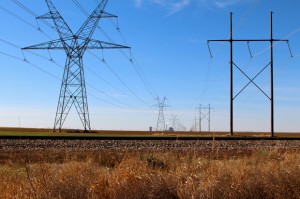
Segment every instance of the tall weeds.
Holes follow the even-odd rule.
[[[93,153],[87,152],[79,154],[65,154],[64,160],[59,159],[57,163],[45,156],[44,162],[39,157],[37,161],[10,162],[0,164],[0,198],[106,198],[110,199],[143,198],[232,198],[300,198],[300,155],[299,151],[289,152],[281,152],[277,150],[257,151],[250,154],[237,156],[229,152],[221,157],[215,153],[207,156],[197,152],[126,152],[122,153],[116,152],[103,152]]]

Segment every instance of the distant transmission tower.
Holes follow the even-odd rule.
[[[211,107],[209,103],[207,106],[203,106],[200,104],[198,105],[200,106],[195,108],[199,110],[199,132],[202,132],[202,123],[203,119],[206,119],[208,123],[208,132],[210,132],[211,126],[210,127],[211,123],[211,109],[214,109],[212,108]],[[197,129],[196,127],[195,129]]]
[[[74,34],[54,5],[51,0],[45,0],[50,12],[36,18],[39,19],[52,19],[59,36],[59,39],[23,48],[23,50],[35,50],[39,49],[50,50],[64,50],[67,56],[65,66],[61,87],[58,103],[54,125],[54,129],[61,129],[73,105],[74,105],[85,130],[91,130],[90,122],[84,73],[83,62],[82,58],[87,49],[105,49],[126,48],[130,47],[91,39],[93,34],[98,25],[100,19],[102,18],[117,17],[104,11],[108,0],[102,0],[100,3],[83,24],[76,34]]]
[[[166,107],[165,102],[167,98],[165,96],[161,101],[158,96],[157,99],[157,104],[154,106],[158,107],[159,111],[157,122],[156,131],[164,131],[166,130],[164,115],[164,108]]]

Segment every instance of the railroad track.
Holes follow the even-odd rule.
[[[70,140],[209,140],[220,140],[224,141],[229,140],[271,140],[300,140],[300,137],[273,137],[245,136],[218,136],[214,137],[210,136],[202,136],[204,137],[198,136],[98,136],[100,135],[94,136],[81,136],[83,135],[77,136],[55,136],[57,135],[51,136],[25,136],[27,135],[21,136],[8,136],[2,135],[4,136],[0,136],[0,140],[10,139],[15,140]]]
[[[44,139],[37,137],[34,139],[30,137],[23,138],[19,137],[9,138],[4,139],[3,136],[0,140],[0,152],[11,151],[42,151],[46,150],[63,151],[101,151],[105,150],[124,151],[163,151],[176,150],[189,151],[193,150],[202,152],[215,150],[224,151],[236,150],[240,151],[253,150],[259,149],[260,150],[278,149],[283,150],[300,150],[300,140],[292,138],[278,139],[272,138],[243,138],[245,139],[231,137],[231,138],[214,139],[212,138],[176,139],[152,137],[146,139],[145,137],[94,137],[79,137],[64,137],[66,138],[58,137],[48,137]]]

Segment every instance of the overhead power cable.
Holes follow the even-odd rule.
[[[234,32],[236,32],[242,25],[247,17],[249,17],[255,9],[260,3],[263,0],[255,0],[248,8],[239,20],[236,27],[234,28]]]
[[[142,81],[147,90],[151,96],[155,99],[159,96],[157,94],[146,77],[139,64],[134,56],[132,51],[130,49],[130,56],[126,55],[122,49],[119,49],[122,54],[130,61],[139,77]],[[119,24],[117,20],[117,25],[115,24],[114,23],[110,17],[110,20],[113,25],[116,29],[120,35],[122,40],[125,44],[126,45],[128,45],[128,43],[125,38],[119,26]],[[111,42],[113,42],[112,38],[103,31],[103,29],[101,29],[101,30]],[[117,19],[118,21],[118,18]]]
[[[116,86],[112,84],[108,81],[95,72],[91,69],[87,67],[86,66],[87,71],[88,71],[95,76],[100,79],[108,85],[121,93],[127,96],[128,95],[127,93]]]
[[[38,17],[37,16],[34,12],[31,11],[33,10],[31,10],[25,6],[17,0],[10,0],[26,11],[31,15],[34,17]]]
[[[133,106],[129,105],[128,104],[123,102],[124,101],[119,100],[116,98],[114,98],[104,92],[96,87],[91,85],[92,84],[86,83],[87,85],[88,86],[101,93],[105,96],[115,101],[116,102],[117,102],[125,106],[130,108],[134,108]]]
[[[132,54],[130,58],[130,56],[126,55],[122,49],[119,49],[119,50],[123,56],[124,56],[129,60],[130,60],[133,65],[135,70],[139,77],[142,81],[147,90],[153,98],[154,98],[158,97],[154,95],[150,88],[151,88],[149,81],[146,78],[144,74],[135,60],[135,62],[133,62],[132,57],[133,59]],[[88,16],[88,13],[80,3],[76,0],[72,0],[77,7],[87,16]],[[114,42],[112,38],[100,27],[98,25],[97,29],[101,31],[104,35],[110,42]],[[125,40],[124,36],[123,39]],[[136,93],[135,96],[137,96]],[[137,64],[134,64],[135,63]]]
[[[89,16],[89,14],[82,6],[77,0],[72,0],[73,2],[85,15]]]
[[[26,24],[36,29],[36,26],[29,22],[25,20],[21,17],[12,12],[0,5],[0,9],[1,9],[7,13],[21,21]]]
[[[103,62],[104,64],[111,72],[121,83],[124,87],[128,89],[128,91],[130,91],[133,96],[134,96],[140,101],[147,106],[149,106],[146,102],[137,95],[126,83],[113,69],[107,62],[96,55],[90,51],[86,51],[96,58]]]
[[[135,57],[132,54],[133,61],[133,65],[136,71],[140,77],[140,78],[143,82],[146,88],[151,95],[154,99],[157,98],[158,95],[149,82],[144,73],[141,69]]]
[[[13,58],[20,61],[24,61],[24,59],[17,57],[18,56],[8,54],[4,52],[0,51],[0,54],[5,55],[5,56]]]
[[[21,3],[17,0],[10,0],[13,2],[21,8],[31,15],[36,18],[39,16],[30,9],[23,4]],[[55,29],[54,28],[50,23],[43,19],[41,19],[43,22],[44,23],[51,28]]]
[[[41,30],[43,29],[38,28],[34,25],[31,23],[25,20],[24,19],[13,12],[7,9],[0,5],[0,9],[4,11],[17,19],[21,21],[29,26],[33,28],[41,33],[49,39],[51,39],[51,37],[43,31]]]
[[[14,55],[9,54],[5,52],[0,51],[0,54],[10,57],[19,61],[24,62],[32,66],[46,74],[54,78],[54,79],[61,80],[58,77],[50,73],[44,69],[27,60],[28,59],[21,58]]]
[[[46,57],[37,53],[31,51],[27,51],[27,52],[43,59],[51,62],[57,66],[61,68],[63,68],[63,66],[61,65]],[[18,49],[21,49],[21,47],[17,45],[7,41],[0,38],[0,41],[7,44],[8,45],[12,46]],[[25,56],[22,50],[21,51],[23,55],[24,56]]]
[[[21,58],[14,55],[13,55],[0,51],[0,55],[1,54],[8,57],[12,58],[19,61],[24,62],[30,65],[51,77],[59,81],[61,81],[61,79],[54,75],[50,73],[44,69],[35,64],[31,62],[26,59]],[[122,108],[126,108],[127,109],[126,107],[118,105],[109,101],[105,100],[94,95],[88,93],[88,94],[97,99],[101,101],[116,107]],[[99,91],[98,88],[97,90]],[[93,86],[92,88],[94,88]]]
[[[15,59],[26,63],[49,75],[60,81],[60,78],[50,73],[44,69],[34,64],[27,59],[26,58],[24,54],[22,53],[24,57],[23,58],[23,59],[13,55],[0,51],[0,54],[10,57]],[[107,94],[103,91],[88,83],[86,85],[92,88],[98,92],[114,101],[119,103],[126,107],[133,108],[133,106],[127,104]],[[17,45],[10,42],[4,40],[0,38],[0,41],[7,44],[19,49],[21,48]],[[29,51],[32,55],[33,54],[46,60],[50,60],[48,58],[40,55],[36,53]],[[63,69],[65,68],[55,62],[52,63]],[[117,105],[113,103],[108,103],[115,106],[124,108],[124,107]],[[101,100],[103,101],[107,103],[107,101],[105,100]]]

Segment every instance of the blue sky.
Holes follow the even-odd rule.
[[[148,130],[149,126],[155,127],[158,111],[155,106],[156,101],[144,84],[136,70],[140,69],[150,83],[151,90],[161,98],[168,97],[165,113],[166,123],[170,126],[175,115],[177,119],[187,130],[193,129],[195,118],[198,114],[195,109],[199,104],[205,105],[210,104],[214,108],[211,113],[211,130],[229,131],[229,45],[225,43],[210,43],[213,59],[211,59],[207,46],[207,39],[229,39],[229,12],[233,12],[234,39],[268,39],[270,35],[270,11],[273,11],[274,39],[289,39],[294,58],[290,59],[290,54],[286,43],[276,43],[274,49],[274,73],[275,131],[300,132],[300,97],[299,62],[300,31],[299,12],[300,2],[295,0],[286,1],[272,0],[147,0],[110,0],[105,11],[119,16],[118,22],[114,19],[101,19],[99,25],[109,37],[97,30],[92,38],[132,46],[132,53],[128,50],[94,50],[86,53],[84,59],[88,98],[92,129]],[[0,1],[1,30],[0,35],[0,83],[1,87],[0,110],[0,126],[14,126],[52,128],[54,120],[65,59],[64,51],[31,51],[22,53],[20,48],[59,38],[56,32],[40,21],[36,22],[35,18],[11,0]],[[252,83],[234,101],[234,131],[270,131],[270,102]],[[269,62],[269,43],[250,43],[250,48],[254,58],[250,58],[247,43],[235,43],[234,48],[234,62],[252,78]],[[86,17],[71,0],[52,0],[57,8],[74,32],[81,26]],[[41,0],[26,1],[18,0],[39,16],[48,12],[45,1]],[[270,91],[270,82],[269,67],[255,81],[268,95]],[[248,81],[238,70],[234,68],[234,93],[238,93]],[[65,128],[83,128],[73,108],[65,124]],[[98,0],[77,0],[90,14],[97,5]],[[203,130],[207,130],[207,122],[203,121]],[[132,64],[129,60],[132,54],[135,59]],[[30,63],[23,62],[24,56]],[[121,32],[116,31],[117,23]],[[106,64],[100,60],[105,58]],[[42,31],[38,31],[38,26]],[[55,63],[51,62],[51,57]]]

